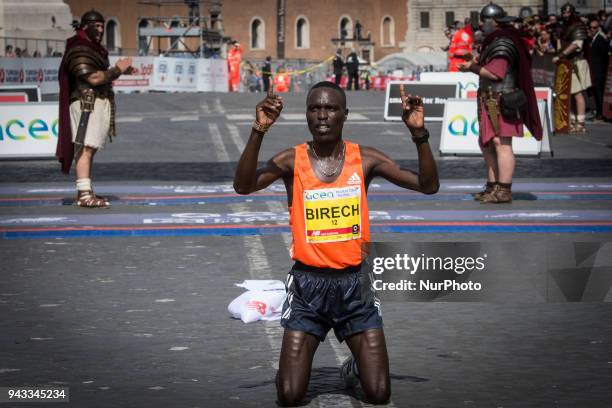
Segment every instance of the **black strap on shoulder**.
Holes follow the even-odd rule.
[[[483,61],[486,63],[495,58],[500,58],[500,57],[508,59],[512,65],[517,66],[519,61],[519,55],[517,47],[511,39],[506,37],[497,37],[487,48],[483,53]]]

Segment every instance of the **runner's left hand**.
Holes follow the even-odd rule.
[[[402,115],[402,119],[408,128],[412,130],[415,129],[420,129],[424,128],[424,108],[422,99],[418,96],[406,95],[404,89],[404,85],[400,83],[400,96],[402,103],[402,107],[403,111]]]

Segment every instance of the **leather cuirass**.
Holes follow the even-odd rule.
[[[90,89],[94,91],[96,98],[110,98],[112,93],[112,88],[111,84],[105,84],[98,86],[93,86],[86,80],[87,76],[97,71],[106,71],[109,67],[109,61],[107,56],[102,56],[90,47],[82,46],[74,46],[68,50],[65,59],[70,77],[70,101],[80,99],[84,91]]]
[[[505,58],[509,63],[508,68],[504,77],[501,81],[493,81],[487,78],[479,77],[479,90],[482,92],[487,91],[490,86],[492,91],[503,93],[510,92],[518,87],[518,74],[519,54],[515,45],[511,39],[506,37],[496,37],[481,54],[480,60],[480,64],[484,66],[495,58]]]

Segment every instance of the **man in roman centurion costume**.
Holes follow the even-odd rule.
[[[91,172],[94,156],[97,150],[103,148],[107,138],[115,137],[114,114],[115,109],[112,82],[121,75],[132,71],[131,58],[119,59],[114,67],[110,67],[107,50],[101,45],[104,29],[104,18],[98,11],[92,10],[84,14],[74,36],[67,40],[65,53],[60,66],[59,75],[60,98],[59,127],[59,135],[56,153],[64,173],[69,173],[73,159],[75,158],[77,198],[77,205],[90,208],[107,208],[110,204],[105,198],[97,196],[93,193],[91,182]]]
[[[542,138],[542,126],[540,121],[531,73],[531,57],[522,40],[520,34],[511,24],[516,18],[507,16],[504,10],[498,5],[490,3],[480,12],[481,28],[485,36],[478,62],[474,60],[459,65],[460,70],[473,72],[479,76],[478,105],[479,133],[479,144],[487,165],[487,182],[485,190],[475,195],[475,199],[485,203],[508,203],[512,201],[511,186],[515,163],[515,158],[512,147],[512,137],[523,137],[523,125],[525,125],[538,141]]]
[[[583,93],[587,88],[591,87],[591,79],[588,62],[584,59],[584,42],[587,38],[587,28],[575,14],[575,8],[571,3],[567,3],[561,7],[563,25],[563,29],[561,37],[561,51],[553,59],[554,64],[563,59],[571,60],[572,66],[571,93],[573,97],[574,105],[570,118],[570,132],[575,133],[586,133],[585,118],[586,105]]]

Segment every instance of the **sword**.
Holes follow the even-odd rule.
[[[582,83],[578,68],[576,61],[572,61],[572,67],[573,71],[576,75],[579,82]]]
[[[82,147],[83,147],[87,129],[90,113],[94,110],[95,94],[93,90],[90,89],[83,92],[81,99],[81,114],[74,143],[78,152]]]
[[[497,101],[493,95],[492,88],[489,86],[488,90],[486,91],[485,104],[486,111],[489,118],[491,122],[495,135],[499,137],[499,107]]]

